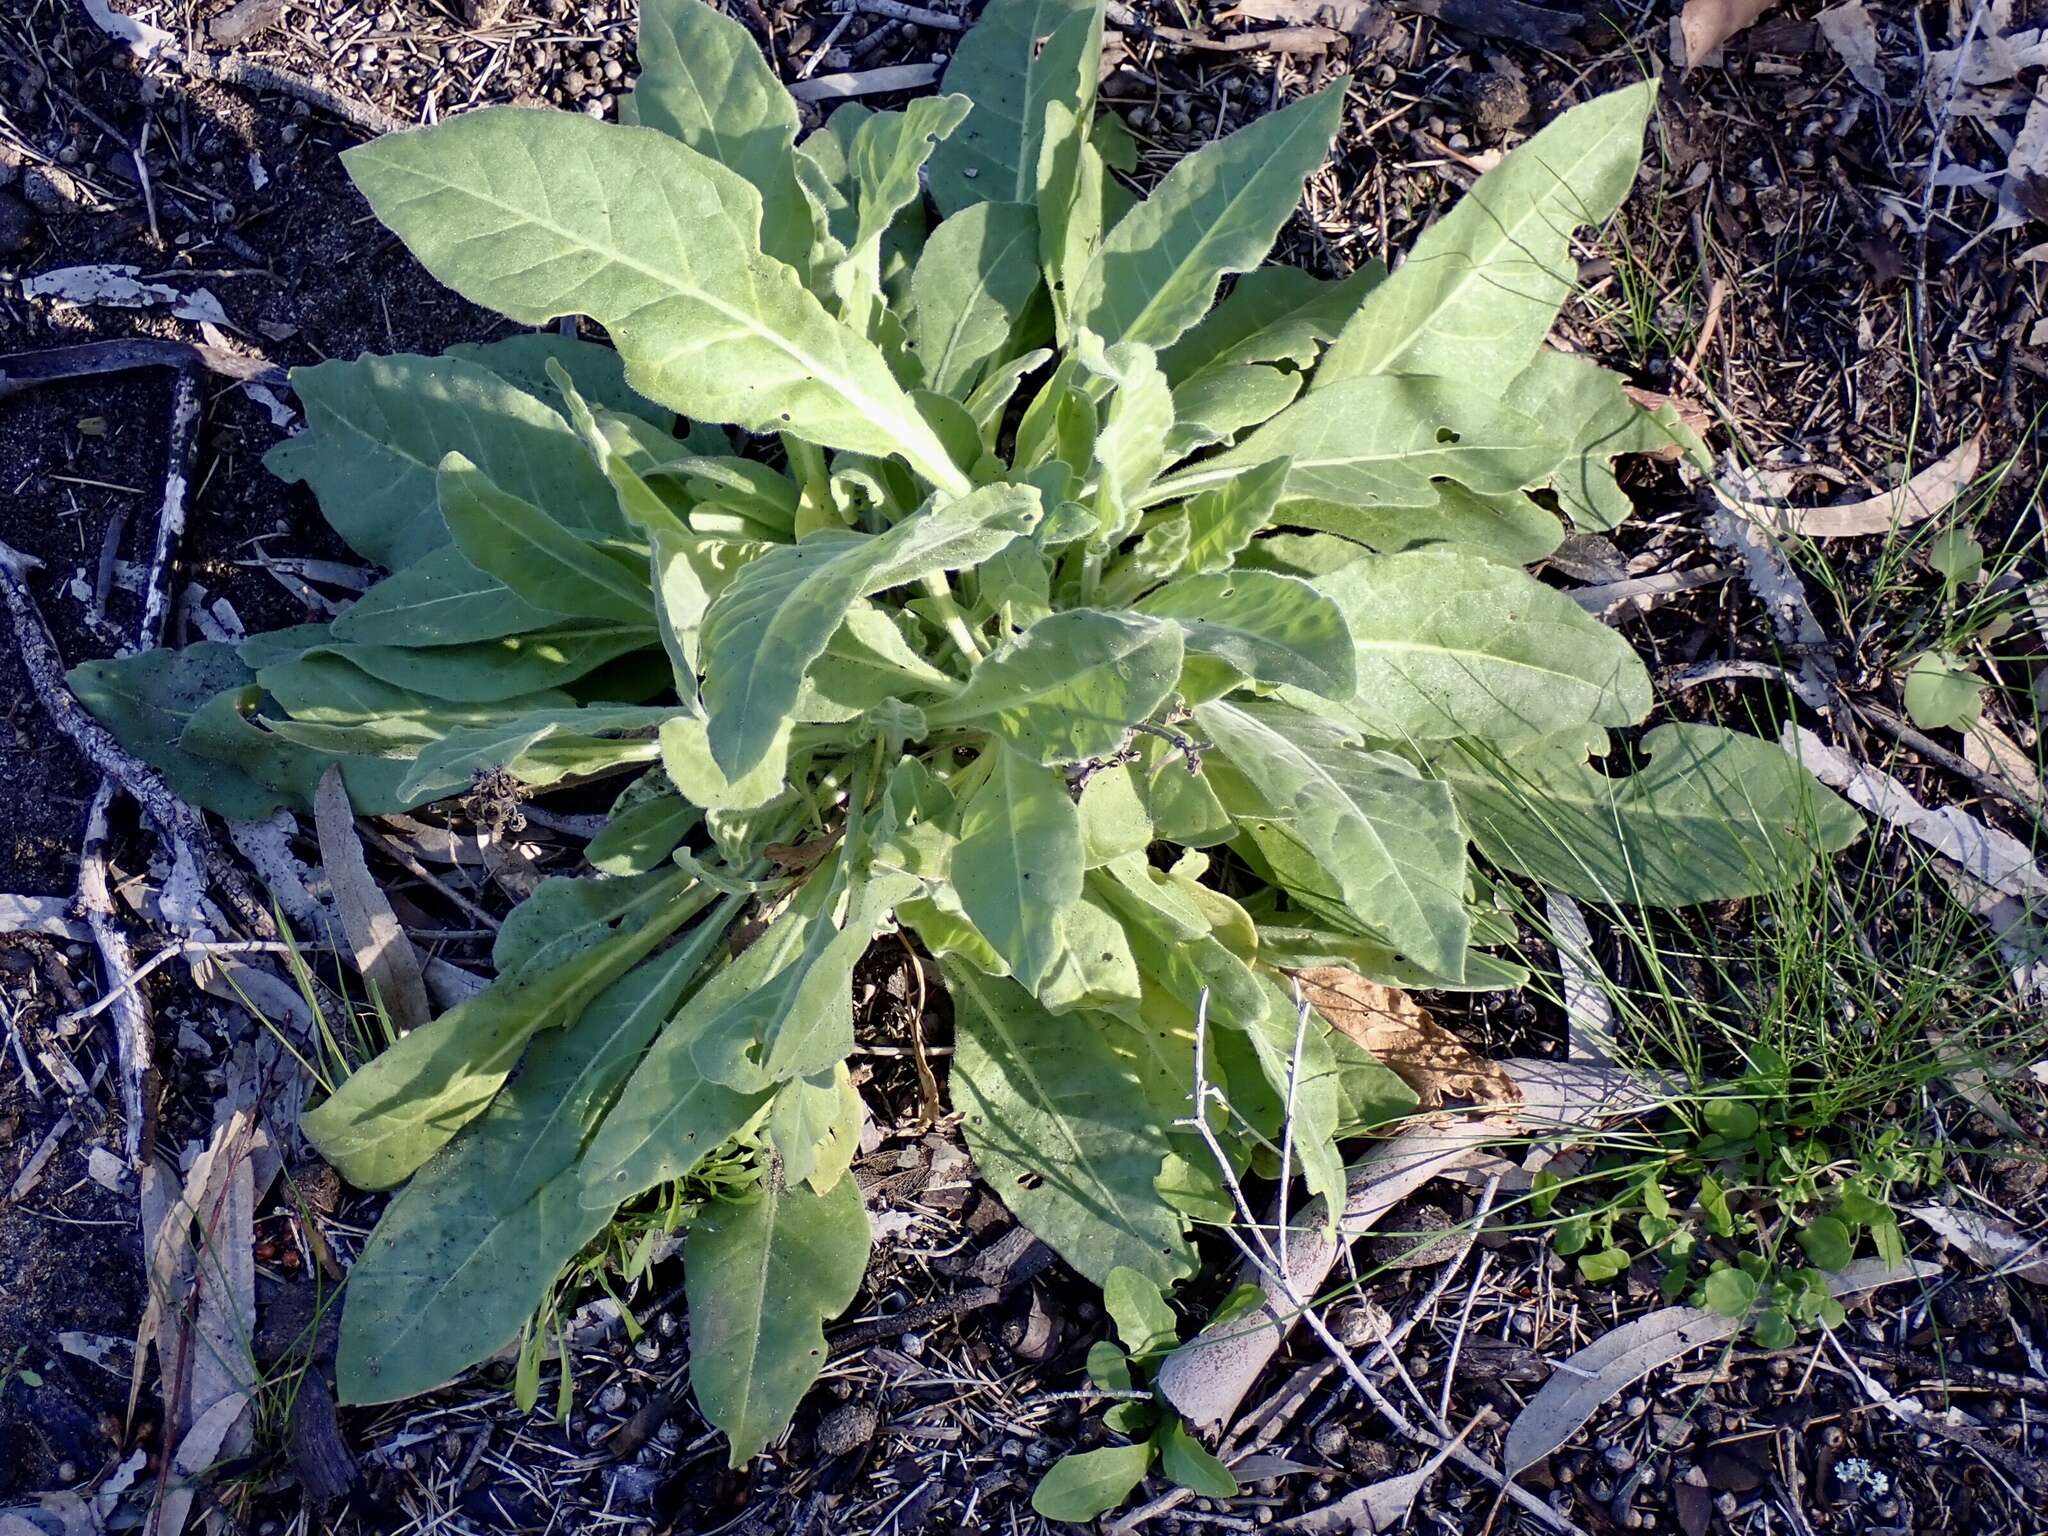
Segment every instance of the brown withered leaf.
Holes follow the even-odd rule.
[[[1476,1055],[1400,988],[1374,982],[1345,967],[1325,966],[1292,972],[1308,1001],[1330,1023],[1396,1073],[1415,1091],[1424,1109],[1440,1107],[1448,1100],[1468,1100],[1474,1103],[1513,1105],[1521,1100],[1512,1078],[1497,1064]]]
[[[1679,20],[1679,32],[1683,42],[1684,59],[1678,61],[1688,68],[1697,67],[1731,38],[1748,27],[1775,4],[1777,0],[1686,0]]]

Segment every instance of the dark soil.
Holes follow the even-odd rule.
[[[1666,79],[1652,159],[1608,249],[1588,254],[1568,333],[1642,386],[1711,407],[1745,453],[1814,466],[1807,494],[1875,488],[1983,428],[1987,463],[2018,460],[1991,526],[2020,527],[2036,463],[2042,353],[2028,339],[2048,265],[2010,262],[2024,229],[1956,254],[1986,215],[1983,205],[1944,201],[1923,249],[1897,211],[1917,208],[1930,131],[1917,80],[1894,68],[1888,111],[1859,94],[1798,3],[1730,47],[1731,68]],[[887,1054],[865,1089],[883,1141],[858,1169],[872,1207],[904,1214],[842,1329],[864,1335],[807,1403],[788,1442],[741,1474],[689,1404],[673,1262],[636,1306],[644,1339],[596,1326],[573,1351],[578,1405],[566,1428],[512,1410],[499,1371],[428,1401],[343,1419],[364,1472],[336,1527],[383,1533],[438,1514],[468,1529],[1010,1530],[1029,1527],[1028,1492],[1044,1464],[1101,1434],[1095,1411],[1039,1399],[1072,1388],[1102,1321],[1090,1291],[1060,1266],[1015,1279],[989,1307],[885,1332],[879,1326],[981,1282],[970,1266],[1010,1225],[996,1202],[965,1190],[951,1139],[917,1134],[918,1086],[903,1055]],[[216,294],[235,328],[217,342],[285,366],[369,352],[434,351],[503,326],[434,285],[369,215],[336,158],[360,134],[300,102],[141,68],[72,7],[45,5],[0,24],[0,354],[119,335],[201,336],[160,312],[55,308],[23,298],[11,279],[58,266],[119,261]],[[1788,1464],[1813,1480],[1789,1495],[1817,1531],[2016,1531],[2037,1523],[1983,1467],[1868,1411],[1855,1388],[1795,1357],[1742,1354],[1712,1394],[1675,1467],[1627,1481],[1644,1425],[1692,1410],[1695,1392],[1654,1377],[1543,1472],[1558,1505],[1592,1530],[1761,1529]],[[1472,179],[1475,155],[1667,56],[1663,12],[1590,4],[1571,53],[1445,28],[1405,6],[1379,14],[1350,48],[1355,97],[1337,153],[1283,240],[1288,259],[1333,275],[1398,251]],[[29,1197],[0,1204],[0,1494],[52,1487],[105,1472],[123,1448],[127,1380],[63,1349],[65,1331],[132,1338],[143,1295],[132,1202],[85,1177],[87,1147],[120,1139],[108,1086],[68,1103],[0,1066],[0,1192],[65,1113],[74,1121]],[[386,0],[381,4],[297,3],[232,47],[239,57],[301,72],[409,122],[474,103],[513,101],[611,113],[635,68],[624,0]],[[113,654],[133,627],[133,596],[116,581],[102,618],[91,600],[102,559],[146,563],[163,475],[167,377],[146,372],[40,388],[0,400],[0,538],[42,559],[33,587],[68,663]],[[182,580],[256,630],[317,618],[248,555],[347,557],[305,494],[259,466],[282,430],[242,388],[209,377]],[[1102,92],[1141,142],[1143,184],[1196,143],[1339,71],[1342,56],[1213,53],[1161,45],[1126,27],[1124,57]],[[6,785],[0,891],[70,893],[91,775],[49,728],[13,665],[0,665],[0,785]],[[1165,1533],[1258,1525],[1418,1463],[1414,1447],[1381,1437],[1332,1377],[1315,1385],[1283,1450],[1306,1466],[1223,1511],[1189,1503],[1147,1527]],[[784,76],[925,61],[950,51],[953,33],[775,0],[738,0]],[[1930,1360],[1950,1351],[2025,1372],[2008,1326],[2041,1337],[2038,1292],[1951,1286],[1949,1310],[1895,1345]],[[1731,584],[1663,610],[1634,632],[1658,665],[1771,650],[1754,603]],[[1504,1314],[1476,1331],[1457,1405],[1513,1407],[1575,1338],[1536,1336]],[[1669,470],[1632,466],[1643,515],[1601,557],[1665,571],[1710,555]],[[1556,1019],[1516,996],[1455,1017],[1488,1051],[1557,1047]],[[1444,1531],[1510,1528],[1480,1487],[1442,1477],[1419,1524]],[[863,1042],[906,1048],[909,968],[882,966]],[[238,1485],[238,1513],[283,1521],[298,1512],[284,1459]],[[47,982],[17,969],[0,976],[26,1039],[58,1011]],[[1548,1314],[1604,1327],[1615,1297],[1564,1277]],[[172,0],[154,20],[202,45],[228,0]],[[166,1143],[204,1133],[203,1077],[174,1091]],[[1867,1497],[1834,1471],[1853,1452],[1891,1471],[1893,1493]],[[1764,690],[1720,683],[1686,696],[1686,710],[1765,704]],[[1956,125],[1948,158],[1991,165],[2001,156],[1976,124]],[[59,943],[52,963],[91,993],[98,969],[88,949]],[[74,195],[24,202],[24,173],[49,161]],[[1396,1271],[1372,1296],[1397,1316],[1427,1281]],[[1144,21],[1224,31],[1194,8],[1145,5]],[[146,129],[155,229],[126,151]],[[1876,6],[1887,38],[1912,35],[1912,15]],[[1884,1377],[1900,1392],[1940,1375],[1916,1364]],[[1429,1197],[1463,1217],[1472,1191],[1446,1184]],[[1533,1274],[1545,1253],[1489,1236]],[[1839,553],[1852,584],[1870,555],[1861,544]],[[1843,638],[1845,672],[1866,670],[1858,636]],[[1429,1349],[1406,1362],[1433,1396]],[[342,1218],[367,1228],[377,1206],[358,1201]],[[122,850],[131,870],[150,856],[139,836]]]

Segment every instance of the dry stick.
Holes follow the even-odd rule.
[[[127,936],[120,926],[108,878],[106,849],[109,833],[109,812],[115,791],[112,779],[102,779],[91,803],[79,863],[77,905],[85,918],[107,974],[109,989],[91,1009],[111,1008],[124,1116],[123,1152],[130,1166],[140,1168],[153,1151],[155,1125],[153,1094],[149,1091],[154,1077],[154,1037],[149,1007],[134,986],[147,971],[136,969]]]
[[[154,367],[189,368],[195,366],[238,381],[261,383],[277,389],[290,387],[286,371],[259,357],[248,357],[216,346],[153,338],[122,338],[0,356],[0,401],[35,385]]]
[[[284,69],[249,63],[232,54],[191,53],[168,47],[156,55],[194,78],[278,93],[313,105],[373,136],[402,131],[419,125],[404,121],[371,104],[348,98],[308,77]]]
[[[1500,1468],[1463,1449],[1456,1439],[1413,1423],[1384,1393],[1337,1338],[1294,1280],[1295,1270],[1284,1267],[1244,1197],[1228,1157],[1207,1120],[1206,1104],[1221,1095],[1206,1078],[1207,995],[1204,991],[1196,1020],[1194,1116],[1180,1123],[1196,1130],[1221,1171],[1240,1220],[1227,1228],[1227,1234],[1252,1270],[1265,1278],[1268,1299],[1261,1311],[1273,1312],[1275,1299],[1285,1302],[1289,1316],[1304,1319],[1339,1366],[1393,1428],[1407,1439],[1435,1451],[1444,1451],[1461,1466],[1485,1478],[1542,1523],[1568,1536],[1586,1536],[1582,1529],[1507,1477]],[[1167,1382],[1163,1366],[1158,1385],[1177,1409],[1183,1407]],[[1335,1244],[1323,1243],[1322,1274],[1334,1260]],[[1168,1367],[1190,1347],[1183,1345],[1165,1363]],[[1316,1202],[1301,1213],[1307,1220]],[[1280,1170],[1284,1181],[1290,1170]],[[1624,1074],[1605,1073],[1610,1079]]]
[[[103,776],[91,805],[79,863],[78,900],[106,970],[107,990],[98,1007],[111,1006],[124,1113],[124,1150],[130,1165],[139,1168],[154,1152],[154,1036],[150,1008],[135,984],[156,962],[138,973],[127,937],[120,927],[108,877],[109,816],[115,791],[114,779]],[[159,645],[169,608],[170,570],[174,550],[185,528],[188,484],[196,448],[200,400],[195,374],[187,367],[175,371],[166,449],[165,486],[137,630],[137,649],[146,650]]]
[[[64,665],[28,584],[28,574],[42,563],[0,541],[0,595],[8,609],[12,634],[32,691],[57,728],[96,770],[111,778],[141,806],[146,816],[175,844],[182,843],[228,901],[239,921],[261,937],[275,937],[274,925],[264,903],[244,874],[219,847],[201,813],[179,798],[160,774],[130,753],[88,713],[66,684]]]

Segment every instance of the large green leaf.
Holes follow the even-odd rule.
[[[533,606],[578,616],[652,625],[655,609],[645,560],[592,542],[562,524],[546,510],[501,489],[465,457],[452,451],[442,462],[438,477],[438,503],[451,536],[469,564],[495,577]]]
[[[612,805],[605,826],[585,847],[585,859],[595,870],[608,875],[642,874],[653,869],[669,857],[701,820],[701,811],[676,793],[663,772],[651,772],[633,783]]]
[[[1208,312],[1222,276],[1257,268],[1300,199],[1306,176],[1322,164],[1338,125],[1347,83],[1341,79],[1323,91],[1262,117],[1181,159],[1153,191],[1110,230],[1081,282],[1073,319],[1111,343],[1136,342],[1159,348],[1174,342]]]
[[[403,757],[332,752],[299,744],[254,723],[263,698],[260,688],[252,686],[221,691],[191,714],[177,740],[176,752],[180,758],[206,760],[229,766],[242,777],[274,793],[275,801],[310,810],[327,766],[340,768],[352,805],[362,814],[375,815],[408,809],[418,803],[399,795],[399,785],[411,766]],[[238,810],[199,800],[226,815],[240,815]]]
[[[1177,1215],[1160,1200],[1154,1184],[1168,1150],[1167,1131],[1152,1119],[1136,1075],[1110,1048],[1094,1018],[1084,1013],[1049,1015],[1017,983],[988,976],[952,959],[941,963],[955,1007],[956,1047],[951,1070],[951,1092],[979,1170],[1006,1206],[1081,1273],[1099,1284],[1121,1264],[1166,1287],[1195,1270],[1195,1260]]]
[[[1305,395],[1227,452],[1163,477],[1144,497],[1146,506],[1177,499],[1226,483],[1244,470],[1283,456],[1291,461],[1280,501],[1329,503],[1342,507],[1430,507],[1439,499],[1432,477],[1448,477],[1482,493],[1509,493],[1548,474],[1561,458],[1561,445],[1546,426],[1449,380],[1381,375],[1357,378]]]
[[[1503,396],[1506,403],[1536,419],[1549,423],[1568,448],[1567,456],[1547,482],[1575,524],[1583,529],[1605,533],[1625,521],[1634,508],[1615,477],[1611,461],[1620,454],[1696,449],[1698,440],[1676,417],[1668,405],[1656,414],[1636,404],[1624,391],[1622,377],[1585,358],[1544,347],[1508,386]]]
[[[372,587],[332,624],[335,640],[393,646],[436,646],[488,641],[550,627],[562,621],[563,614],[531,604],[498,579],[476,568],[454,545],[443,545]]]
[[[1366,556],[1313,581],[1344,612],[1356,650],[1357,688],[1342,715],[1367,735],[1381,738],[1430,740],[1464,736],[1500,741],[1555,734],[1579,725],[1630,725],[1646,716],[1653,702],[1648,674],[1629,643],[1566,596],[1513,568],[1454,550]]]
[[[581,1205],[578,1159],[584,1141],[638,1057],[724,934],[728,923],[713,916],[675,947],[635,967],[595,998],[578,1027],[539,1039],[522,1070],[482,1115],[425,1165],[386,1209],[350,1273],[336,1366],[340,1399],[351,1404],[393,1401],[434,1389],[510,1342],[541,1302],[561,1270],[602,1228],[610,1213]],[[702,1151],[744,1124],[752,1104],[701,1082],[686,1089],[706,1131]]]
[[[1255,812],[1246,820],[1277,822],[1298,838],[1336,881],[1355,917],[1433,970],[1455,975],[1461,965],[1470,923],[1463,901],[1466,865],[1465,838],[1448,790],[1389,753],[1365,750],[1343,727],[1281,705],[1238,700],[1197,706],[1197,724],[1264,800],[1268,813]]]
[[[1031,1496],[1032,1509],[1047,1519],[1067,1523],[1084,1524],[1121,1505],[1144,1478],[1154,1457],[1154,1447],[1147,1441],[1067,1454],[1047,1469]]]
[[[897,219],[918,204],[921,196],[920,174],[933,149],[959,126],[970,108],[966,98],[956,95],[916,98],[900,111],[874,113],[863,121],[853,139],[849,160],[855,188],[853,232],[846,254],[829,281],[849,322],[866,333],[877,334],[877,319],[872,310],[881,300],[883,241]],[[885,325],[899,325],[892,315]]]
[[[467,787],[479,776],[503,771],[530,785],[548,785],[574,774],[592,773],[621,763],[654,761],[661,751],[653,735],[673,712],[657,705],[534,709],[486,724],[450,729],[437,741],[421,749],[399,792],[423,802]]]
[[[455,344],[443,355],[475,362],[544,402],[555,404],[549,364],[566,371],[579,393],[594,406],[642,419],[666,432],[673,424],[674,414],[637,393],[625,381],[623,360],[614,348],[566,336],[553,328],[505,336],[491,342]]]
[[[308,1139],[351,1182],[363,1188],[388,1188],[409,1175],[491,1102],[535,1033],[573,1022],[590,1002],[710,901],[712,891],[691,888],[691,876],[670,870],[644,887],[632,913],[587,926],[577,935],[585,941],[563,960],[544,950],[424,1027],[416,1029],[347,1078],[331,1097],[301,1119]]]
[[[964,400],[988,363],[1017,349],[1012,338],[1040,284],[1037,218],[1028,204],[990,202],[971,205],[940,224],[924,247],[912,282],[909,339],[928,388]]]
[[[1653,906],[1677,906],[1740,897],[1784,886],[1810,870],[1815,856],[1843,849],[1861,832],[1861,818],[1773,743],[1710,726],[1668,723],[1649,732],[1639,745],[1646,761],[1632,772],[1610,776],[1588,765],[1584,735],[1567,736],[1501,757],[1475,749],[1452,749],[1435,763],[1452,786],[1476,844],[1494,862],[1586,899]]]
[[[293,370],[292,384],[307,418],[307,431],[272,448],[265,462],[275,474],[310,485],[328,522],[359,555],[392,569],[402,567],[448,542],[436,495],[436,470],[448,452],[460,451],[506,491],[569,518],[588,519],[591,531],[617,530],[604,480],[577,446],[573,429],[551,406],[474,361],[400,354],[330,362]]]
[[[705,1076],[746,1093],[759,1092],[793,1080],[827,1074],[854,1050],[853,971],[896,902],[920,891],[922,882],[912,874],[867,872],[856,878],[844,922],[837,928],[822,919],[811,924],[801,947],[777,973],[709,1017],[693,1049],[693,1059]]]
[[[1254,544],[1245,556],[1275,568],[1309,574],[1356,557],[1362,545],[1389,554],[1415,549],[1447,548],[1520,568],[1546,558],[1562,544],[1565,530],[1558,517],[1521,491],[1482,495],[1455,481],[1435,481],[1437,500],[1429,506],[1364,506],[1300,500],[1288,505],[1283,521],[1311,530],[1345,540],[1351,551],[1343,560],[1306,560],[1301,535],[1283,535]],[[1290,542],[1296,547],[1294,556],[1282,552]]]
[[[1577,227],[1609,218],[1634,182],[1645,124],[1654,102],[1656,82],[1649,82],[1601,96],[1568,111],[1486,173],[1456,205],[1423,232],[1398,270],[1370,292],[1320,364],[1310,396],[1363,374],[1428,374],[1455,380],[1468,392],[1499,394],[1536,354],[1578,278],[1569,243]]]
[[[766,253],[795,266],[807,258],[813,233],[811,208],[798,182],[794,147],[800,121],[796,104],[769,66],[758,43],[742,25],[697,0],[641,0],[637,38],[640,76],[628,99],[634,122],[669,135],[740,175],[759,192],[763,208],[760,239]]]
[[[1291,266],[1271,266],[1248,272],[1237,280],[1227,297],[1161,354],[1160,364],[1176,387],[1204,373],[1244,364],[1286,362],[1304,370],[1314,363],[1322,345],[1332,340],[1356,311],[1366,293],[1387,275],[1383,264],[1371,260],[1350,277],[1339,281],[1322,280]]]
[[[1116,751],[1137,724],[1148,719],[1166,699],[1180,673],[1183,649],[1181,626],[1142,616],[1087,608],[1063,611],[1040,620],[979,663],[957,694],[925,711],[933,730],[972,726],[990,730],[1031,761],[1047,764],[1076,762]]]
[[[1037,521],[1038,497],[1033,488],[1004,483],[984,488],[947,505],[912,515],[881,536],[825,531],[795,545],[775,547],[738,570],[701,619],[704,695],[712,754],[726,774],[737,779],[760,762],[797,700],[805,672],[820,655],[856,600],[870,593],[985,559]]]
[[[180,746],[181,738],[193,717],[216,696],[251,685],[255,676],[230,645],[201,641],[179,650],[149,649],[124,658],[83,662],[68,673],[66,682],[94,717],[129,751],[158,770],[181,798],[236,820],[261,818],[290,798],[231,764]]]
[[[545,629],[502,636],[495,639],[422,648],[360,642],[337,643],[327,649],[375,678],[430,696],[463,703],[490,703],[567,685],[634,651],[656,649],[660,643],[651,624],[565,617]]]
[[[752,1199],[714,1202],[701,1212],[689,1231],[685,1251],[689,1298],[691,1386],[701,1412],[729,1437],[731,1466],[742,1466],[781,1432],[826,1361],[822,1321],[838,1315],[854,1300],[864,1274],[871,1241],[869,1219],[855,1181],[842,1177],[822,1196],[806,1186],[786,1187],[772,1168]]]
[[[1059,102],[1078,118],[1085,115],[1093,99],[1098,60],[1088,47],[1097,0],[991,0],[962,40],[943,76],[942,89],[966,95],[973,107],[961,128],[934,150],[929,179],[933,199],[948,216],[976,202],[1033,203],[1047,103]]]
[[[1060,770],[1042,765],[1006,747],[995,746],[987,779],[961,809],[951,882],[964,912],[1021,982],[1034,990],[1057,962],[1065,945],[1059,916],[1081,896],[1084,862],[1079,814]]]
[[[1184,577],[1162,586],[1139,602],[1138,611],[1180,623],[1188,652],[1224,662],[1240,679],[1270,685],[1290,685],[1327,699],[1349,700],[1356,689],[1354,646],[1343,608],[1314,587],[1294,577],[1259,571],[1229,571]]]
[[[683,1005],[649,1047],[592,1140],[583,1161],[583,1203],[607,1211],[640,1192],[680,1176],[732,1132],[722,1128],[734,1109],[744,1106],[748,1118],[768,1104],[767,1092],[741,1094],[704,1076],[693,1055],[713,1020],[771,979],[802,948],[831,882],[816,879],[743,953],[709,977]],[[718,1090],[705,1098],[699,1085]]]
[[[764,431],[786,430],[826,446],[882,456],[898,453],[935,484],[958,495],[969,487],[871,342],[832,319],[790,268],[760,251],[761,196],[736,174],[674,140],[568,113],[487,107],[421,130],[385,136],[347,152],[344,163],[374,209],[434,275],[466,297],[530,325],[580,312],[604,323],[625,360],[628,381],[648,396],[688,416]]]

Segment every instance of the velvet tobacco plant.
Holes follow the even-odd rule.
[[[332,765],[365,815],[502,785],[632,774],[580,878],[550,878],[502,924],[491,985],[364,1064],[304,1119],[312,1141],[356,1185],[400,1189],[351,1273],[337,1370],[345,1400],[383,1401],[430,1389],[507,1344],[624,1202],[674,1187],[713,1153],[757,1170],[696,1202],[686,1241],[695,1394],[743,1461],[779,1432],[824,1360],[821,1326],[856,1294],[870,1233],[848,1166],[858,1131],[850,970],[877,933],[908,929],[943,967],[957,1025],[949,1089],[981,1173],[1030,1228],[1098,1282],[1120,1267],[1166,1289],[1197,1269],[1190,1224],[1230,1214],[1188,1110],[1197,1005],[1208,995],[1217,1138],[1239,1164],[1270,1173],[1283,1110],[1309,1188],[1342,1185],[1340,1141],[1413,1106],[1405,1085],[1319,1018],[1298,1037],[1285,969],[1337,963],[1389,982],[1462,989],[1514,985],[1471,857],[1572,890],[1668,904],[1735,896],[1775,883],[1854,834],[1854,819],[1770,744],[1694,725],[1659,725],[1610,776],[1592,765],[1652,707],[1648,675],[1626,641],[1525,572],[1575,526],[1605,529],[1629,512],[1611,460],[1683,437],[1588,361],[1544,346],[1573,278],[1572,231],[1607,217],[1630,183],[1653,93],[1647,84],[1577,106],[1487,174],[1391,274],[1372,266],[1337,282],[1262,263],[1341,122],[1344,81],[1260,117],[1175,164],[1141,201],[1109,172],[1134,146],[1095,101],[1103,13],[1087,0],[992,0],[933,96],[887,112],[846,104],[810,134],[745,31],[695,0],[646,0],[639,81],[616,125],[544,110],[488,109],[363,145],[345,163],[377,214],[441,282],[524,326],[587,316],[610,347],[538,331],[446,353],[325,363],[294,374],[309,426],[269,463],[312,487],[336,532],[389,575],[331,623],[80,668],[80,694],[189,798],[232,818],[303,804]]]

